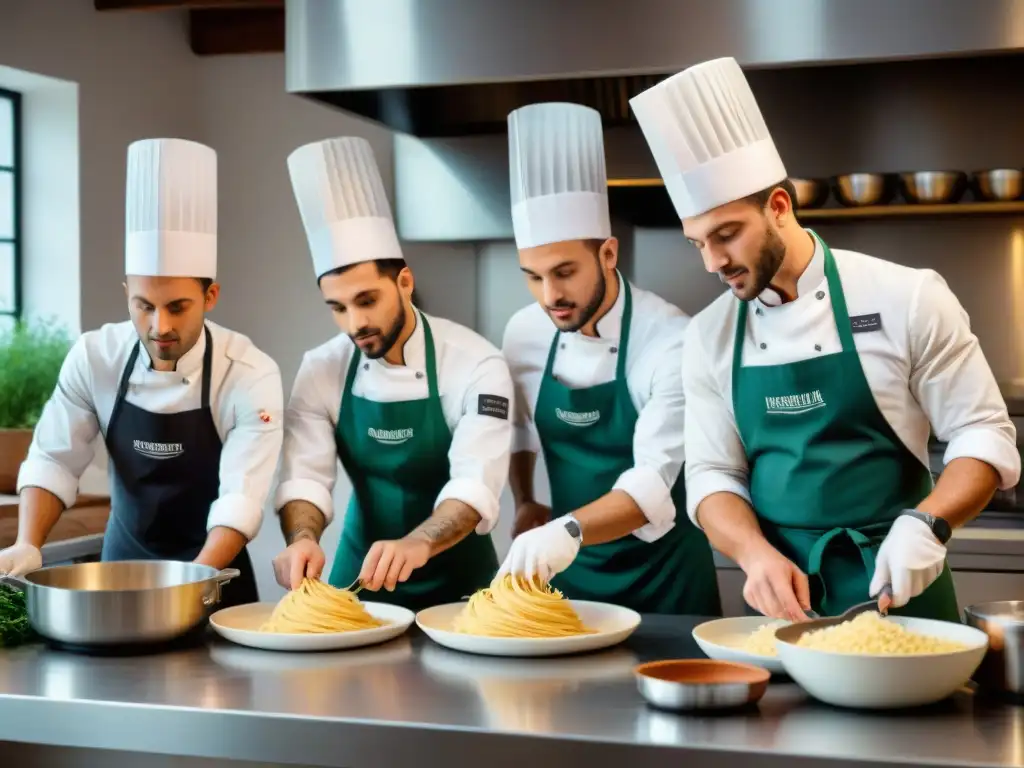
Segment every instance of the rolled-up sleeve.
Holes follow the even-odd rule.
[[[328,524],[334,519],[334,513],[332,493],[337,479],[338,456],[335,440],[335,419],[340,398],[329,407],[319,382],[325,380],[324,361],[307,353],[304,357],[293,386],[287,410],[281,473],[274,506],[279,511],[290,501],[306,501],[317,507],[323,514]]]
[[[268,358],[244,383],[234,387],[230,395],[230,406],[233,410],[234,422],[224,439],[220,462],[220,482],[219,497],[211,506],[208,518],[208,529],[220,526],[231,528],[252,540],[260,530],[263,519],[263,508],[269,496],[281,452],[283,437],[283,396],[281,376],[277,365]]]
[[[46,404],[36,426],[27,458],[20,467],[17,486],[18,492],[27,487],[37,487],[48,491],[58,497],[67,508],[76,502],[80,478],[95,456],[94,441],[100,430],[91,385],[91,378],[85,336],[77,340],[63,362],[55,390]]]
[[[618,477],[612,489],[628,493],[649,522],[632,533],[643,541],[654,541],[665,535],[675,524],[676,509],[670,492],[679,477],[684,461],[684,393],[678,371],[687,319],[673,316],[660,326],[658,342],[649,344],[643,352],[652,372],[649,397],[639,410],[633,437],[633,466]],[[638,361],[635,365],[644,366],[647,361]]]
[[[482,517],[476,532],[484,535],[494,528],[499,516],[501,492],[507,482],[512,441],[512,426],[509,418],[513,394],[512,378],[505,360],[498,354],[484,359],[472,372],[463,396],[463,413],[453,432],[449,453],[450,479],[439,493],[435,506],[448,499],[456,499],[472,507]],[[503,414],[500,405],[503,401],[506,406]]]
[[[716,382],[712,362],[707,354],[700,334],[698,320],[688,326],[682,355],[683,365],[682,376],[685,399],[685,422],[687,513],[693,522],[698,525],[697,512],[699,504],[710,495],[721,492],[729,492],[750,503],[748,484],[748,465],[733,413],[725,399],[724,388]]]
[[[910,388],[926,414],[938,439],[947,442],[944,464],[965,456],[988,463],[999,473],[1001,489],[1010,489],[1018,484],[1021,472],[1021,458],[1016,446],[1016,431],[993,374],[976,337],[970,330],[968,315],[940,275],[932,271],[926,271],[911,302],[908,327],[911,358]]]

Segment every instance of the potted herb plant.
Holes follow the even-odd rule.
[[[12,329],[0,333],[0,494],[15,494],[18,471],[27,454],[35,426],[47,401],[55,389],[62,364],[71,346],[71,339],[64,329],[52,322],[35,320],[18,322]]]

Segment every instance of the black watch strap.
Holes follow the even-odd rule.
[[[952,533],[951,527],[946,520],[915,509],[907,509],[902,512],[903,515],[914,517],[927,524],[940,543],[944,545],[950,540]]]

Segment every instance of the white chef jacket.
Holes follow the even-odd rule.
[[[278,365],[245,336],[207,321],[213,344],[210,398],[212,416],[223,444],[220,462],[220,494],[209,510],[207,527],[224,526],[236,530],[251,540],[259,531],[283,439],[283,389]],[[84,333],[73,345],[62,366],[57,387],[45,407],[36,428],[27,459],[19,469],[18,490],[32,485],[52,492],[68,507],[76,501],[80,477],[94,458],[96,435],[106,432],[124,368],[138,339],[133,323],[125,321]],[[203,333],[194,347],[179,359],[174,372],[155,371],[143,346],[130,377],[126,401],[151,413],[176,413],[201,407],[202,364],[207,342]],[[112,461],[108,471],[112,479],[115,468]]]
[[[447,499],[456,499],[472,507],[481,517],[476,533],[487,534],[498,520],[501,493],[507,481],[512,433],[511,419],[479,412],[481,394],[505,398],[511,411],[513,388],[508,368],[498,349],[472,330],[450,321],[427,314],[434,342],[439,395],[446,423],[453,433],[449,452],[450,478],[437,497],[434,508]],[[303,500],[316,505],[329,523],[334,517],[332,494],[339,462],[334,436],[348,368],[356,347],[349,337],[342,333],[304,355],[287,408],[281,480],[276,495],[275,509],[280,510],[290,501]],[[419,400],[428,397],[425,336],[420,320],[403,350],[405,365],[392,365],[383,358],[371,360],[363,356],[352,387],[353,395],[379,402]]]
[[[684,463],[684,395],[678,367],[689,317],[659,296],[631,285],[632,313],[626,363],[626,385],[638,414],[633,440],[634,466],[621,474],[612,488],[628,493],[649,521],[633,534],[644,541],[655,541],[674,527],[676,510],[670,494]],[[542,448],[534,421],[534,412],[552,341],[558,329],[540,304],[533,303],[517,312],[506,325],[503,348],[516,388],[514,452],[537,452]],[[615,379],[625,293],[620,275],[618,299],[609,311],[596,324],[597,337],[590,337],[578,332],[561,334],[552,374],[569,388],[593,387]]]
[[[948,442],[943,463],[959,457],[974,457],[998,469],[1002,489],[1017,485],[1022,468],[1013,423],[965,311],[940,275],[929,269],[913,269],[856,252],[832,249],[851,318],[879,313],[880,329],[853,335],[862,368],[881,413],[907,448],[928,467],[928,441],[932,429],[939,440]],[[687,495],[688,513],[696,523],[696,508],[706,496],[726,490],[750,502],[746,454],[735,421],[732,398],[732,364],[738,302],[728,291],[695,317],[688,330],[683,357],[683,376],[686,395]],[[771,288],[751,303],[743,346],[743,366],[759,366],[785,364],[841,351],[820,243],[816,243],[815,255],[798,282],[798,299],[785,305]]]

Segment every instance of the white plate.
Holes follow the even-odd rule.
[[[610,604],[585,601],[570,601],[583,623],[597,632],[591,634],[554,638],[499,638],[464,634],[451,631],[452,620],[466,607],[466,602],[455,603],[432,607],[419,612],[416,617],[416,623],[434,642],[454,650],[492,656],[525,657],[556,656],[608,648],[623,641],[633,633],[641,621],[640,615],[630,609]]]
[[[921,634],[959,642],[968,646],[966,650],[938,654],[898,655],[846,654],[805,648],[777,639],[777,647],[786,672],[810,695],[826,703],[838,706],[858,708],[889,708],[922,706],[945,699],[967,683],[983,659],[988,646],[988,636],[980,630],[961,624],[943,621],[893,616],[887,619]]]
[[[346,632],[301,634],[260,632],[259,628],[271,614],[276,604],[267,602],[242,605],[220,610],[211,616],[210,623],[216,632],[231,642],[257,649],[302,652],[335,650],[362,647],[384,642],[405,633],[415,619],[415,615],[406,608],[382,603],[362,602],[365,609],[374,617],[388,623],[381,627]]]
[[[777,620],[762,616],[745,616],[718,619],[702,623],[693,629],[692,635],[703,652],[711,659],[747,663],[761,667],[775,674],[781,674],[785,672],[781,659],[777,657],[749,653],[738,647],[744,639],[763,625]],[[783,621],[780,626],[788,624]]]

